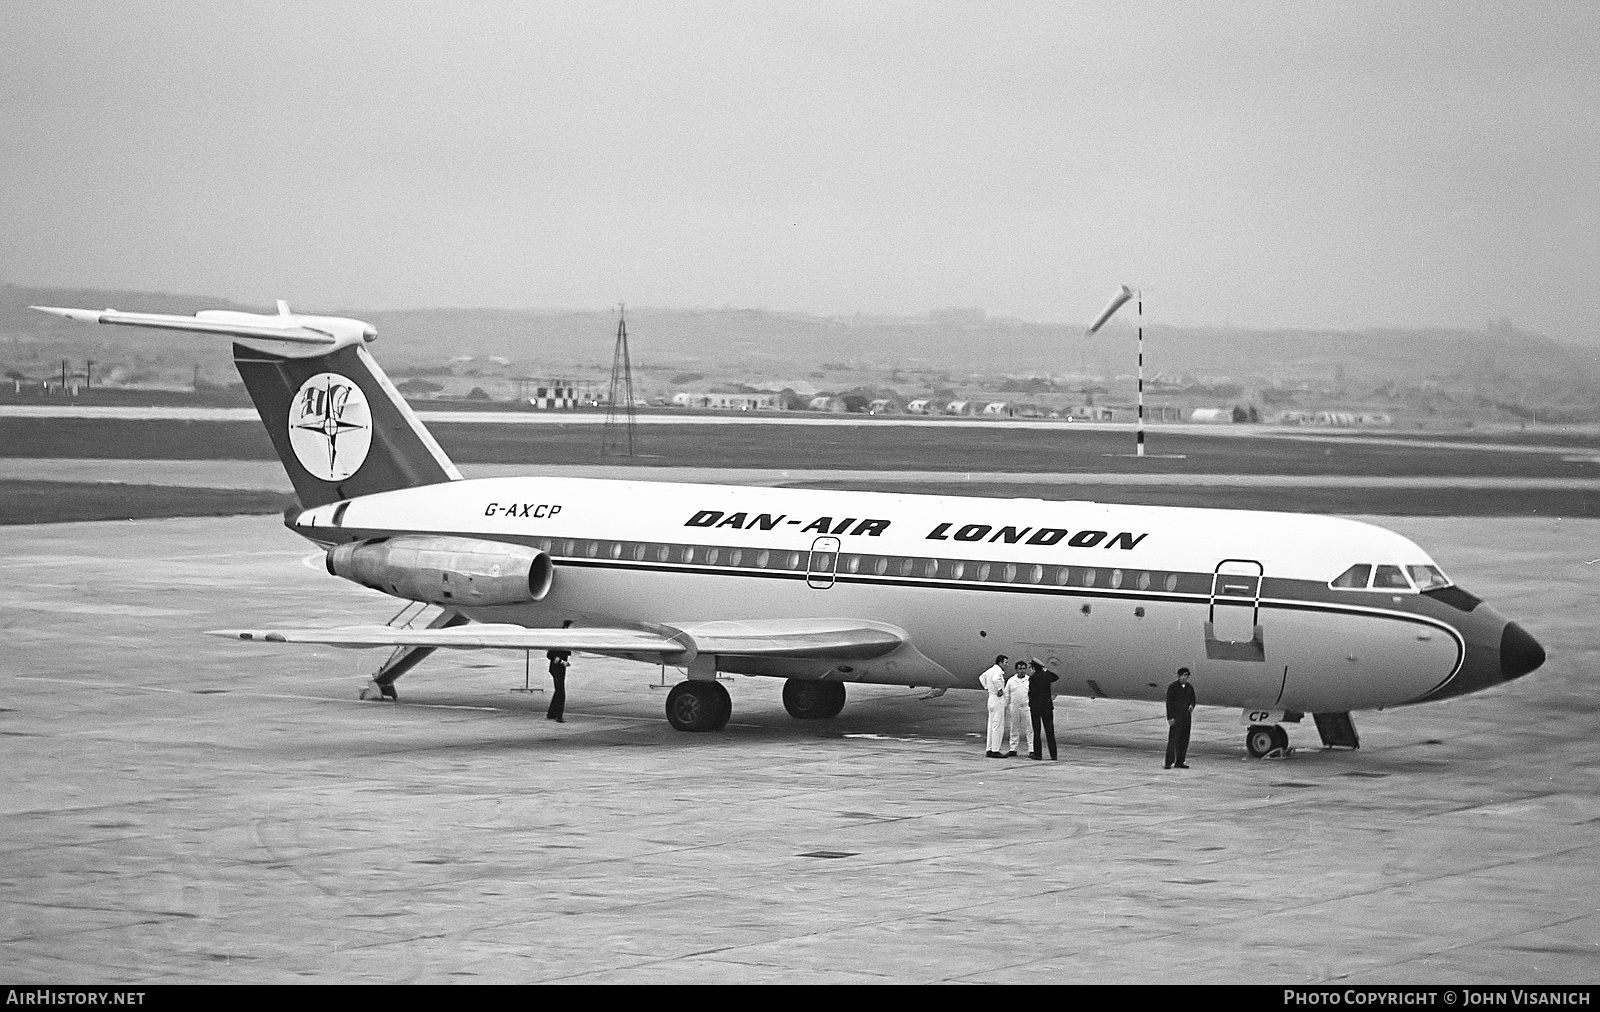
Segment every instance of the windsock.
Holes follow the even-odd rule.
[[[1093,335],[1103,326],[1120,307],[1134,297],[1134,292],[1126,285],[1122,285],[1119,292],[1111,300],[1094,322],[1085,332],[1086,336]]]

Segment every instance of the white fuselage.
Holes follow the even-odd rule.
[[[530,477],[459,481],[378,494],[305,511],[293,527],[319,543],[418,532],[461,535],[533,546],[552,555],[556,574],[549,594],[534,604],[468,610],[473,619],[530,626],[671,624],[738,619],[843,618],[891,623],[958,685],[971,688],[996,653],[1040,658],[1061,675],[1058,690],[1074,695],[1156,700],[1179,665],[1191,668],[1202,704],[1312,712],[1364,709],[1418,701],[1456,677],[1468,655],[1463,623],[1415,589],[1335,589],[1328,583],[1353,564],[1432,566],[1429,556],[1409,540],[1377,526],[1315,515],[1063,502]],[[935,685],[925,668],[898,669],[892,664],[835,667],[819,678]]]

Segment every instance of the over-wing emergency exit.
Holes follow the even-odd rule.
[[[1384,528],[1343,519],[1292,513],[540,477],[464,479],[366,350],[376,330],[360,320],[294,314],[280,301],[278,315],[206,311],[194,317],[35,307],[73,320],[231,335],[237,368],[297,492],[301,508],[285,516],[287,527],[325,549],[329,574],[441,611],[425,628],[364,627],[221,630],[219,634],[250,641],[396,649],[374,678],[372,692],[393,697],[395,680],[437,648],[583,651],[674,666],[687,673],[665,701],[668,720],[682,731],[718,730],[729,720],[732,704],[718,671],[785,678],[784,703],[797,719],[827,718],[840,713],[850,681],[977,690],[977,675],[997,651],[1044,659],[1068,695],[1159,701],[1172,670],[1189,667],[1204,704],[1239,708],[1253,755],[1286,745],[1285,724],[1312,713],[1326,743],[1356,745],[1350,711],[1424,702],[1498,685],[1540,667],[1545,652],[1527,632],[1451,581],[1420,546]]]

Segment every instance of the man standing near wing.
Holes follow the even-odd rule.
[[[1180,667],[1177,672],[1177,678],[1168,686],[1166,694],[1166,713],[1169,731],[1165,768],[1188,769],[1186,755],[1191,733],[1192,713],[1196,704],[1195,692],[1189,681],[1191,674],[1189,667]]]
[[[1028,708],[1032,725],[1033,744],[1029,757],[1035,760],[1041,760],[1043,747],[1047,743],[1052,762],[1058,759],[1053,719],[1053,694],[1052,683],[1059,680],[1059,676],[1036,658],[1031,661],[1031,673],[1028,679]]]
[[[995,657],[995,663],[979,676],[979,681],[987,696],[987,717],[986,758],[1003,758],[1004,739],[1006,723],[1005,668],[1008,658],[1003,653]]]
[[[1005,687],[1006,717],[1009,747],[1005,754],[1007,758],[1016,756],[1019,751],[1032,753],[1029,708],[1029,661],[1019,660]]]

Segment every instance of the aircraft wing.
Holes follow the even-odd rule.
[[[401,646],[465,649],[565,650],[622,655],[658,655],[666,659],[688,652],[687,644],[658,633],[622,628],[554,629],[524,627],[519,625],[470,623],[462,626],[433,629],[404,629],[385,625],[257,630],[213,630],[210,635],[256,642],[314,644],[351,648]]]
[[[349,648],[400,646],[467,649],[568,650],[616,656],[648,656],[679,664],[701,654],[736,657],[868,659],[890,654],[906,643],[907,634],[888,624],[838,619],[783,619],[760,621],[716,621],[657,626],[654,630],[619,628],[530,628],[509,624],[471,624],[439,629],[404,629],[381,625],[330,628],[240,629],[210,631],[210,635],[256,642],[316,644]]]

